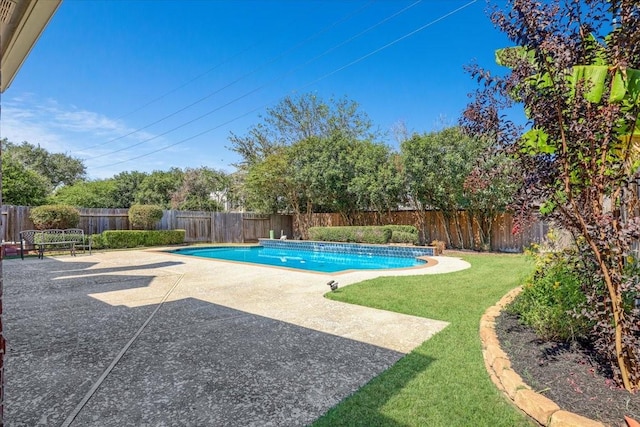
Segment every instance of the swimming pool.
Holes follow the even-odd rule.
[[[302,270],[329,273],[334,273],[349,270],[369,270],[403,268],[407,268],[425,265],[426,261],[418,259],[414,256],[387,256],[364,252],[356,253],[337,252],[325,250],[304,250],[288,247],[274,247],[253,246],[249,247],[207,247],[178,249],[171,252],[177,254],[224,260],[298,269]]]

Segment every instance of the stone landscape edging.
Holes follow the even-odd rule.
[[[532,390],[512,368],[508,355],[501,348],[495,329],[495,320],[501,312],[521,291],[522,286],[512,290],[504,296],[493,306],[487,309],[481,318],[479,332],[482,344],[482,349],[485,365],[492,381],[510,400],[517,407],[544,427],[605,427],[605,424],[562,409],[550,399]]]

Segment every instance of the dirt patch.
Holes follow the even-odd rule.
[[[632,394],[614,384],[610,373],[600,365],[589,347],[576,343],[572,344],[547,342],[540,340],[531,329],[520,324],[516,315],[504,312],[496,320],[496,332],[502,348],[509,356],[513,368],[533,390],[546,396],[559,405],[563,409],[602,422],[611,426],[625,426],[624,415],[640,421],[640,393]]]

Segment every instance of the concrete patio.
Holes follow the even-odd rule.
[[[438,264],[432,267],[389,272],[354,272],[337,275],[319,274],[186,257],[153,250],[98,252],[88,255],[4,260],[4,325],[7,341],[5,418],[7,425],[88,426],[306,426],[447,325],[442,322],[330,301],[324,297],[329,279],[339,280],[340,287],[384,274],[395,275],[438,274],[469,267],[457,258],[437,257]]]

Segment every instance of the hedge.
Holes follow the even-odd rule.
[[[163,210],[161,206],[155,205],[131,205],[128,211],[128,215],[131,226],[133,229],[152,230],[157,222],[161,220],[163,216]]]
[[[114,249],[157,246],[162,246],[180,244],[184,243],[186,230],[110,230],[99,234],[92,235],[92,246],[97,249]]]
[[[387,225],[383,226],[351,226],[329,227],[313,227],[309,228],[309,240],[341,242],[366,243],[374,244],[403,243],[408,243],[415,244],[418,239],[418,234],[417,230],[414,226],[400,225]]]
[[[30,211],[30,218],[34,224],[34,227],[39,230],[50,229],[64,229],[77,227],[80,220],[80,215],[79,210],[72,206],[58,204],[60,205],[43,205],[35,207]]]

